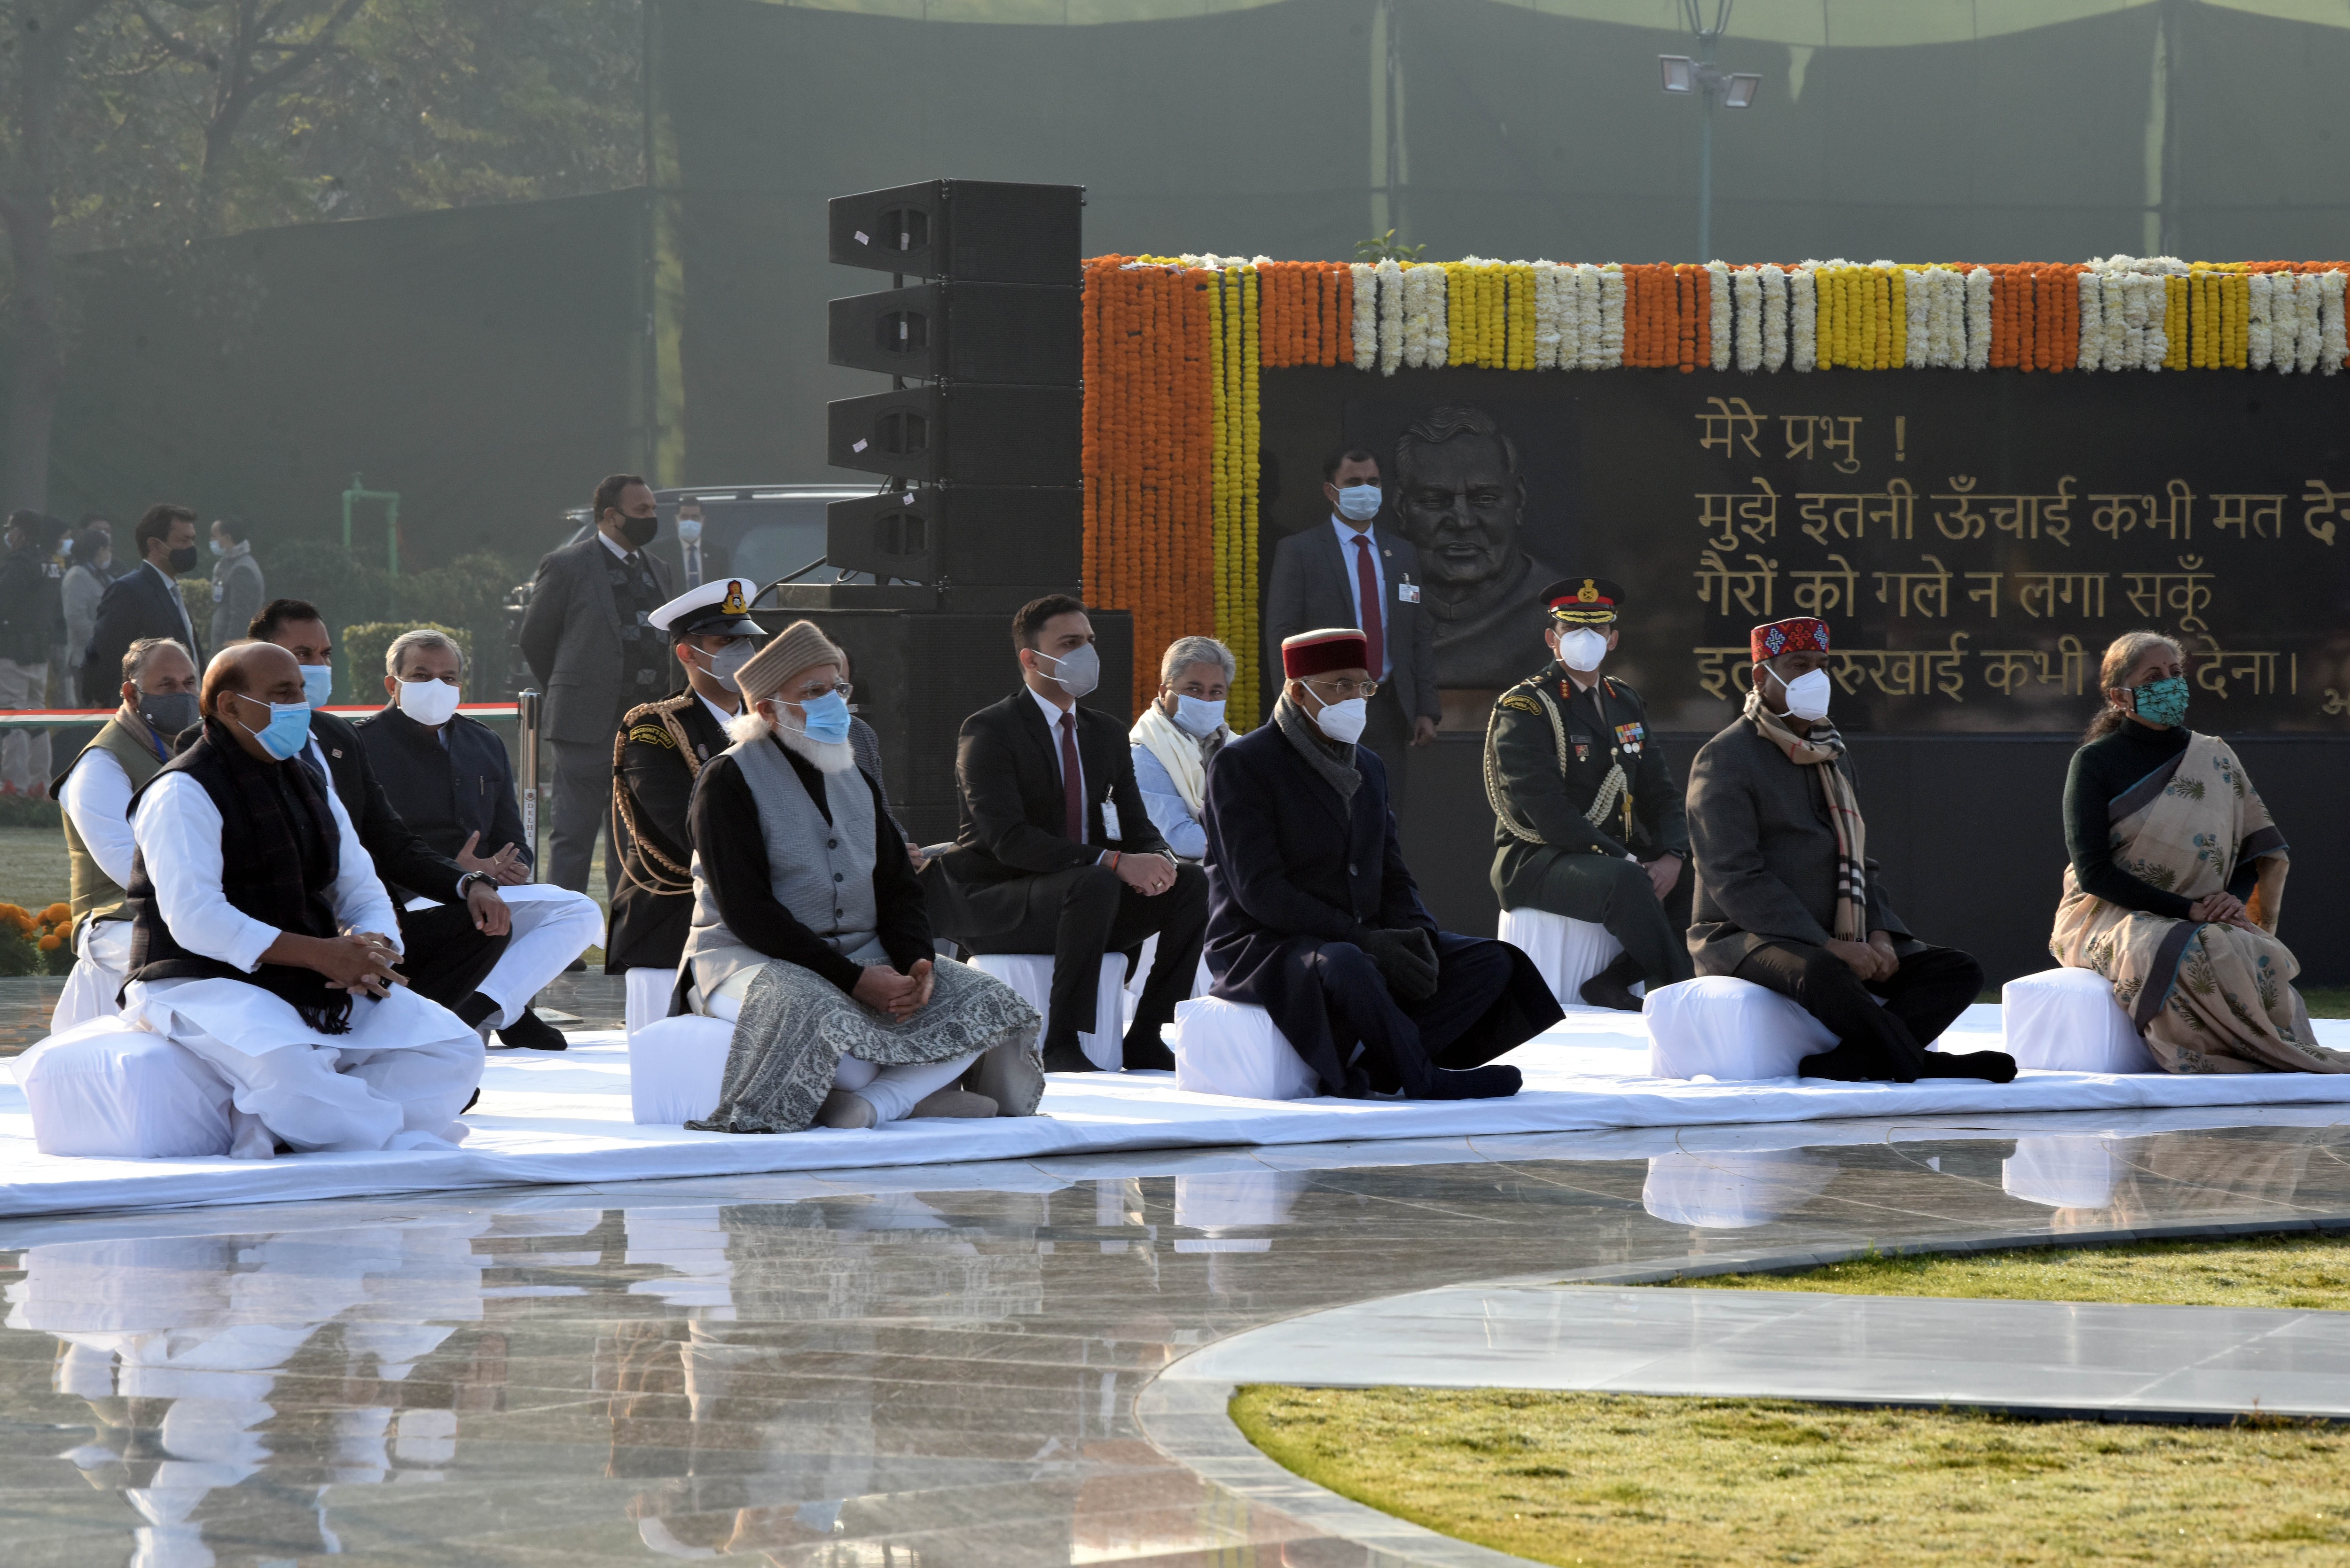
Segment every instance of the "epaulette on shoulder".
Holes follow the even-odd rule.
[[[632,708],[623,716],[622,723],[633,727],[645,719],[658,722],[661,715],[680,712],[694,694],[690,690]]]
[[[1612,695],[1627,697],[1636,701],[1645,702],[1640,693],[1627,682],[1611,676],[1602,676]]]

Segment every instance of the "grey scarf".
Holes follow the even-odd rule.
[[[1351,805],[1351,797],[1361,784],[1361,775],[1354,763],[1355,744],[1332,742],[1284,691],[1277,702],[1274,720],[1293,748],[1306,761],[1310,768],[1337,793],[1342,802]]]

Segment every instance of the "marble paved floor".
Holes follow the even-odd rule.
[[[2350,1314],[2330,1311],[1836,1295],[1798,1292],[1623,1289],[1547,1283],[1445,1287],[1296,1316],[1219,1342],[1176,1364],[1169,1376],[1222,1385],[1278,1381],[1335,1386],[1512,1387],[1917,1404],[2080,1414],[2222,1417],[2247,1413],[2350,1419]]]
[[[1076,1563],[1118,1559],[1326,1568],[1434,1560],[1263,1490],[1211,1480],[1144,1438],[1136,1400],[1159,1370],[1194,1349],[1294,1314],[1466,1282],[1940,1241],[2350,1217],[2350,1130],[2313,1107],[2222,1116],[2165,1113],[2103,1123],[2098,1179],[2050,1187],[2046,1140],[2098,1130],[2062,1117],[1753,1130],[1622,1133],[1082,1158],[0,1222],[0,1553],[11,1565],[288,1563],[334,1552],[358,1563],[572,1563],[719,1558],[825,1568]]]

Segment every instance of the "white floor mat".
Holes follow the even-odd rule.
[[[1646,1077],[1646,1037],[1638,1016],[1580,1009],[1505,1059],[1525,1071],[1526,1091],[1508,1100],[1438,1103],[1377,1101],[1248,1102],[1179,1092],[1170,1074],[1054,1075],[1038,1117],[907,1122],[865,1131],[818,1130],[773,1137],[713,1134],[631,1124],[625,1048],[617,1032],[577,1035],[568,1053],[493,1052],[467,1145],[458,1152],[128,1161],[45,1157],[36,1151],[22,1092],[0,1073],[0,1216],[215,1205],[487,1187],[910,1166],[1156,1148],[1314,1144],[1583,1130],[1790,1123],[1820,1120],[2350,1102],[2350,1075],[2098,1075],[2027,1072],[2007,1086],[1968,1081],[1849,1085],[1789,1079],[1727,1084],[1674,1082]],[[2000,1009],[1981,1003],[1950,1032],[1951,1049],[1997,1048]],[[2350,1021],[2319,1021],[2321,1043],[2350,1049]]]

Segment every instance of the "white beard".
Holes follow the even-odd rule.
[[[770,731],[785,748],[817,768],[820,773],[829,775],[845,773],[856,767],[855,751],[848,742],[827,742],[812,740],[805,732],[778,726]]]

